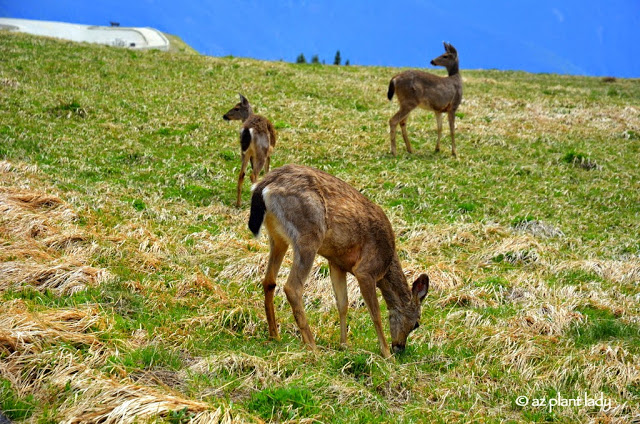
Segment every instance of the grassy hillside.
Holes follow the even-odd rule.
[[[141,52],[69,43],[0,31],[0,411],[16,422],[229,422],[233,421],[362,422],[627,422],[640,419],[640,87],[638,80],[605,82],[601,79],[511,72],[463,70],[465,94],[457,119],[458,160],[450,156],[447,136],[441,153],[434,153],[436,120],[426,111],[413,112],[408,128],[416,154],[389,155],[388,120],[398,106],[385,100],[388,81],[399,69],[300,65],[153,51]],[[375,332],[354,280],[350,279],[349,348],[339,349],[339,324],[325,262],[319,257],[305,293],[306,310],[320,350],[316,355],[304,349],[283,292],[278,288],[276,306],[282,341],[268,341],[261,283],[268,253],[266,236],[255,240],[247,228],[249,184],[245,186],[243,208],[234,207],[239,158],[238,123],[223,122],[222,116],[237,100],[238,91],[249,97],[256,111],[272,119],[280,135],[271,166],[298,163],[319,167],[351,183],[385,209],[396,231],[399,254],[409,280],[426,270],[433,286],[423,306],[421,327],[410,336],[406,352],[389,361],[380,358]],[[547,407],[533,406],[534,399],[602,398],[611,409],[582,405]],[[287,256],[279,280],[283,285],[292,259]],[[424,61],[441,53],[435,42]]]
[[[180,37],[166,33],[163,33],[166,38],[170,41],[169,50],[172,53],[197,54],[199,54],[198,52],[182,40]]]

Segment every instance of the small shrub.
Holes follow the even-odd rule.
[[[81,106],[79,102],[75,100],[71,100],[73,101],[63,103],[58,106],[51,109],[52,113],[58,116],[63,117],[70,118],[76,116],[76,117],[85,118],[87,115],[87,109]]]
[[[582,161],[588,158],[587,157],[587,156],[581,153],[578,153],[574,151],[569,151],[571,152],[566,153],[562,159],[564,162],[569,163],[573,163],[577,161]]]
[[[577,153],[573,151],[569,151],[562,159],[563,161],[569,164],[580,167],[587,170],[599,169],[600,167],[596,162],[592,160],[586,155],[582,153]]]
[[[139,199],[135,199],[132,203],[133,207],[136,211],[141,211],[146,209],[146,205],[143,201]]]

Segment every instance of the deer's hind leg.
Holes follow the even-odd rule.
[[[410,112],[416,107],[411,107],[403,105],[402,104],[400,109],[389,121],[390,128],[391,148],[392,155],[396,156],[396,132],[398,124],[401,124],[403,120],[406,126],[406,119]],[[406,130],[405,126],[402,126],[403,136],[408,152],[412,154],[412,151],[408,137],[406,134]]]
[[[284,289],[288,301],[292,309],[293,314],[302,336],[303,340],[312,350],[316,349],[314,338],[308,323],[304,309],[304,305],[302,297],[304,288],[304,284],[311,270],[316,253],[318,249],[312,242],[294,244],[294,260],[291,269],[290,274]]]
[[[269,147],[266,152],[265,169],[265,176],[269,171],[270,169],[271,155],[273,152],[273,146],[269,146]]]
[[[408,114],[405,118],[400,121],[400,125],[403,138],[406,148],[409,153],[413,153],[409,139],[406,127],[408,118]]]
[[[265,277],[262,283],[264,291],[265,301],[265,310],[270,338],[279,339],[274,307],[274,294],[276,286],[276,281],[279,270],[288,247],[288,243],[280,236],[277,233],[273,234],[269,233],[270,253]]]
[[[265,156],[259,154],[255,156],[257,157],[252,158],[252,170],[251,179],[252,183],[256,183],[259,177],[259,175],[261,171],[265,165]]]
[[[241,207],[241,201],[242,187],[244,180],[246,171],[248,164],[251,159],[251,155],[246,152],[242,152],[242,160],[241,169],[239,173],[237,188],[237,196],[236,207]]]
[[[330,276],[338,310],[340,322],[340,328],[341,332],[340,343],[343,347],[346,346],[347,340],[347,323],[346,321],[348,305],[348,298],[347,289],[346,272],[329,262],[330,270]]]

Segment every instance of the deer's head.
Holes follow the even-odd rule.
[[[458,54],[456,49],[452,45],[444,42],[445,53],[434,59],[430,63],[434,66],[443,66],[449,69],[455,67],[457,70],[458,60]]]
[[[412,294],[411,301],[401,309],[389,310],[390,331],[392,339],[392,345],[394,353],[402,352],[405,348],[408,336],[411,332],[419,327],[419,322],[421,311],[421,304],[427,294],[429,287],[429,277],[425,274],[421,274],[414,282],[412,288]]]
[[[253,112],[250,104],[246,97],[239,93],[240,102],[238,103],[224,115],[223,114],[223,119],[227,121],[234,120],[240,120],[244,122]]]

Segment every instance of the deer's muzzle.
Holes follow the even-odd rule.
[[[395,354],[402,353],[405,349],[405,345],[395,344],[393,344],[392,349],[393,347],[393,351]]]

